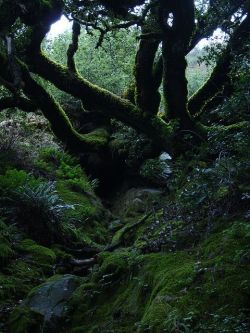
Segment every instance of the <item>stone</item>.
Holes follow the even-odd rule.
[[[55,328],[60,328],[60,322],[62,318],[64,318],[66,311],[66,305],[68,300],[72,295],[75,290],[80,284],[80,278],[73,275],[69,275],[59,276],[57,279],[53,278],[49,280],[45,283],[41,285],[36,288],[29,294],[27,298],[23,303],[23,305],[38,313],[42,315],[44,319],[44,323],[43,332],[45,333],[50,332],[54,332]]]
[[[156,201],[160,200],[163,193],[162,191],[156,188],[132,188],[127,191],[115,202],[113,207],[113,211],[116,215],[124,217],[137,215],[146,213],[153,206]]]
[[[163,152],[159,157],[159,160],[162,161],[172,160],[172,158],[167,152]]]

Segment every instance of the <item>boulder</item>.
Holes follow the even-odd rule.
[[[43,321],[40,332],[47,333],[61,332],[64,325],[64,321],[65,315],[67,311],[67,302],[75,290],[80,284],[81,279],[73,275],[65,275],[63,276],[53,277],[43,284],[33,289],[26,299],[24,301],[20,307],[21,308],[29,309],[33,313],[43,316]],[[29,328],[27,326],[24,331],[18,331],[18,333],[22,333],[29,332]],[[18,322],[13,323],[13,319],[12,322],[13,327],[18,327]],[[22,316],[16,316],[18,320],[22,321],[23,320]]]
[[[113,213],[120,217],[127,217],[144,214],[148,212],[156,202],[159,202],[164,192],[155,188],[131,188],[122,195],[119,198],[114,204],[113,209]]]

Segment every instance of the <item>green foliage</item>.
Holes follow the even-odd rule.
[[[79,49],[75,58],[78,71],[85,78],[91,82],[101,87],[108,89],[116,94],[121,95],[129,85],[133,70],[136,51],[136,42],[135,38],[138,33],[136,29],[131,29],[127,31],[123,30],[115,31],[108,34],[107,35],[101,47],[96,50],[96,45],[100,36],[97,33],[89,34],[82,32],[79,42]],[[71,40],[71,36],[70,32],[67,32],[50,41],[45,41],[44,48],[54,60],[62,64],[66,65],[66,55],[65,50],[68,46]],[[49,85],[55,95],[60,98],[62,97],[67,100],[62,94],[51,85]]]
[[[29,239],[23,239],[18,245],[18,251],[31,254],[33,258],[42,264],[47,264],[47,265],[55,263],[56,257],[55,253],[50,249],[40,245],[36,244],[33,240]]]
[[[40,181],[29,175],[26,171],[22,170],[12,169],[10,169],[6,171],[4,175],[0,175],[0,193],[2,196],[14,191],[19,187],[27,185],[32,186],[38,185]]]
[[[13,231],[11,227],[8,227],[0,218],[0,265],[2,265],[9,261],[13,256],[14,254],[14,252],[11,245],[12,238],[11,235]]]
[[[48,148],[44,148],[40,150],[39,155],[39,156],[36,162],[36,166],[42,171],[54,173],[56,169],[56,172],[64,178],[67,178],[67,171],[68,173],[70,168],[77,168],[77,171],[72,171],[74,176],[74,173],[80,173],[79,169],[80,167],[81,166],[77,165],[77,160],[72,156],[63,151],[60,150],[52,147]],[[66,174],[63,173],[64,169],[66,169]]]
[[[146,179],[152,182],[152,183],[166,185],[166,181],[170,176],[172,172],[171,171],[170,164],[165,161],[163,161],[158,158],[154,159],[149,159],[145,161],[142,165],[140,169],[140,175]]]
[[[62,220],[66,211],[75,207],[73,205],[65,204],[58,194],[55,188],[55,184],[51,182],[41,183],[36,186],[25,185],[20,187],[13,193],[12,202],[13,218],[29,233],[36,239],[40,240],[42,242],[48,243],[60,237],[60,233],[62,226]]]
[[[43,321],[43,317],[41,314],[31,310],[30,308],[23,306],[16,308],[11,315],[8,325],[11,330],[11,332],[16,333],[40,333]]]
[[[133,167],[138,166],[145,156],[151,153],[152,148],[151,141],[141,134],[138,134],[135,130],[130,127],[126,126],[119,122],[114,121],[112,122],[113,128],[113,132],[111,136],[111,140],[110,145],[112,150],[114,154],[116,153],[122,156],[126,156],[125,162],[129,167]]]
[[[52,180],[56,179],[59,181],[64,180],[70,187],[71,185],[73,192],[75,189],[75,192],[80,191],[84,192],[85,191],[93,192],[93,188],[95,185],[95,181],[93,187],[91,181],[87,177],[83,169],[78,163],[77,159],[71,155],[65,152],[55,148],[45,148],[40,151],[39,156],[35,163],[38,170],[48,178],[52,179]]]
[[[187,70],[187,74],[186,72],[188,83],[188,90],[189,96],[192,96],[205,82],[208,78],[211,72],[211,63],[209,67],[209,65],[204,63],[205,62],[200,60],[200,58],[206,54],[204,49],[195,48],[188,54],[187,59],[188,65]]]

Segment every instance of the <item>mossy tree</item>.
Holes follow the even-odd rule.
[[[109,0],[79,1],[72,0],[68,1],[58,0],[14,1],[0,1],[0,33],[4,42],[0,49],[0,84],[9,90],[10,96],[0,100],[0,109],[16,106],[27,111],[40,109],[49,120],[54,133],[66,144],[69,149],[77,153],[102,151],[107,149],[108,133],[104,130],[81,134],[74,129],[69,118],[63,109],[39,82],[38,77],[49,81],[61,90],[81,100],[82,104],[81,112],[90,112],[103,115],[106,119],[114,118],[147,135],[159,149],[166,149],[171,151],[176,131],[188,131],[199,134],[196,137],[205,136],[206,129],[198,124],[194,115],[199,113],[204,106],[229,84],[230,66],[233,52],[239,52],[249,36],[249,0],[202,1],[186,0],[152,0],[148,1],[140,0],[113,1]],[[95,29],[101,34],[97,46],[101,46],[107,32],[119,29],[127,29],[135,24],[141,29],[135,62],[134,83],[128,88],[129,94],[124,93],[123,97],[118,96],[89,82],[78,73],[74,58],[79,46],[78,39],[82,28],[90,32]],[[212,74],[203,87],[188,100],[187,82],[185,73],[187,64],[185,57],[197,44],[201,39],[210,37],[218,27],[229,35],[228,45],[221,54]],[[63,13],[73,21],[72,40],[67,51],[67,68],[54,62],[42,51],[41,44],[52,23],[56,22]],[[163,96],[165,103],[165,115],[162,119],[157,116],[160,103],[159,86],[163,83]],[[169,124],[170,119],[178,125],[173,129]]]

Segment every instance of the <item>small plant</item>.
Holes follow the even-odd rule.
[[[0,175],[0,193],[1,195],[5,195],[15,190],[19,187],[28,184],[32,186],[39,184],[39,179],[36,179],[28,174],[28,173],[22,170],[12,169],[10,169],[6,171],[4,175]]]
[[[170,167],[167,161],[165,161],[161,160],[157,158],[155,159],[150,159],[146,160],[143,164],[140,169],[140,175],[146,179],[154,183],[159,184],[166,184],[167,179],[169,178],[172,172]]]
[[[38,170],[48,178],[53,180],[57,178],[58,179],[66,180],[71,179],[78,179],[83,177],[83,171],[76,158],[73,157],[69,154],[65,152],[55,148],[45,148],[40,151],[40,157],[36,160],[35,164]]]
[[[165,332],[178,333],[190,333],[189,324],[185,322],[176,309],[173,310],[173,311],[168,314],[167,318],[164,322],[164,330]]]
[[[12,212],[12,217],[19,223],[21,223],[25,230],[33,236],[34,238],[43,243],[49,243],[59,239],[62,228],[62,222],[65,212],[70,209],[74,209],[74,205],[65,204],[58,194],[52,181],[47,183],[42,183],[36,186],[25,185],[18,188],[13,194],[12,201],[13,205]]]

